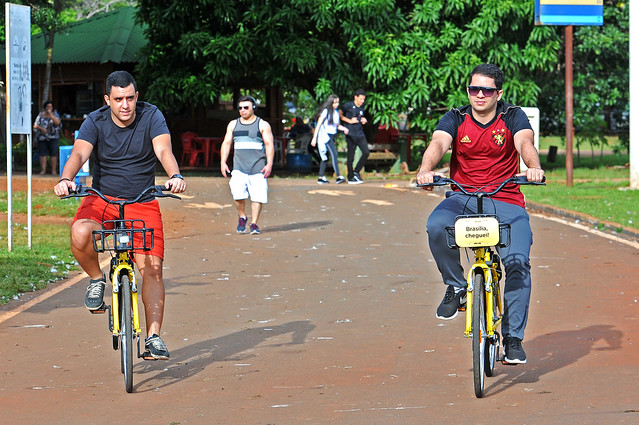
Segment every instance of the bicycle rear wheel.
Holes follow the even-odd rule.
[[[474,274],[474,283],[472,295],[472,333],[474,389],[476,397],[480,398],[483,397],[484,381],[485,377],[486,329],[484,276],[482,272]]]
[[[131,295],[131,288],[129,282],[129,277],[126,273],[121,276],[120,297],[121,295],[120,312],[120,319],[121,359],[121,368],[124,375],[124,379],[126,392],[131,393],[133,389],[133,339],[132,318]]]

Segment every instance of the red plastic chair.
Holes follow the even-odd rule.
[[[196,142],[197,134],[193,132],[186,132],[181,134],[182,152],[181,165],[185,165],[187,162],[190,167],[194,167],[198,163],[198,159],[204,159],[205,152],[204,147],[200,144]]]

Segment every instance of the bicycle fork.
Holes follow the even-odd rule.
[[[138,306],[137,283],[134,271],[129,261],[128,257],[125,252],[120,254],[112,259],[111,275],[112,291],[112,302],[110,320],[111,318],[110,329],[113,334],[114,340],[120,336],[121,330],[120,316],[119,293],[120,289],[119,285],[119,277],[123,272],[128,275],[131,287],[132,315],[134,335],[139,339],[141,332]],[[114,343],[114,348],[117,346]]]

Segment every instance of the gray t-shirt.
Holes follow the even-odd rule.
[[[134,122],[127,127],[121,128],[114,123],[111,114],[110,107],[106,105],[89,114],[87,118],[80,127],[78,138],[85,140],[93,145],[93,151],[91,157],[93,161],[93,177],[92,186],[106,195],[128,199],[136,198],[144,189],[155,184],[155,172],[157,160],[152,143],[153,138],[163,134],[170,134],[164,117],[157,107],[145,102],[137,102],[136,109],[136,116]],[[149,197],[143,201],[153,199]]]

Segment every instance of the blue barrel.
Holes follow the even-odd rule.
[[[61,176],[65,165],[71,154],[73,146],[59,146],[59,172]],[[88,160],[80,170],[75,177],[75,183],[79,184],[81,180],[83,183],[90,174]]]

